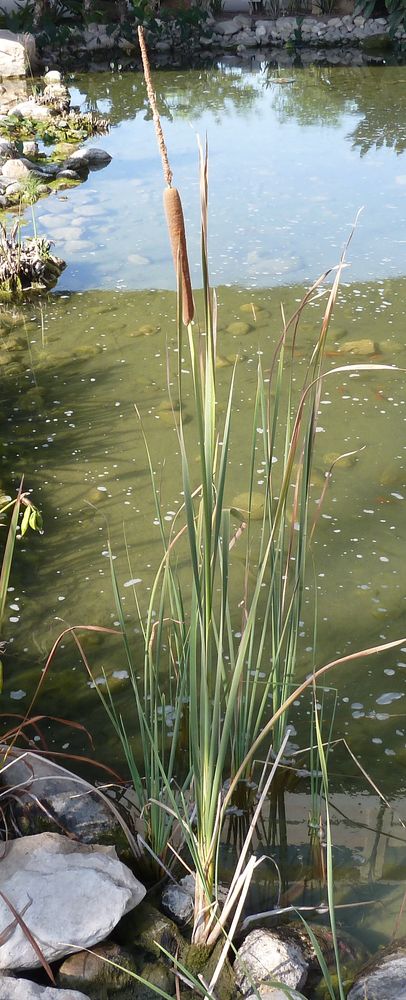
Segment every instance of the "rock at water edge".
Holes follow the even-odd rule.
[[[145,894],[145,889],[126,866],[119,861],[114,848],[78,844],[56,833],[44,833],[8,842],[0,866],[2,892],[22,916],[48,962],[53,961],[75,951],[92,946],[106,939],[121,917],[140,903]],[[9,932],[14,919],[3,897],[0,901],[0,969],[9,970],[27,969],[40,966],[39,958],[21,927],[17,925]]]
[[[0,1000],[90,1000],[87,996],[81,992],[56,989],[49,987],[44,987],[24,979],[16,979],[8,977],[4,977],[0,979]]]
[[[112,161],[112,156],[104,150],[94,147],[84,147],[84,148],[74,151],[65,162],[64,167],[67,167],[77,169],[81,163],[85,164],[89,169],[97,169],[108,165]]]
[[[295,943],[282,941],[275,932],[265,929],[257,929],[248,934],[238,952],[234,967],[234,971],[237,984],[245,997],[252,992],[252,987],[263,985],[272,985],[275,980],[294,989],[301,989],[307,980],[308,967],[300,948]]]
[[[60,765],[37,754],[14,747],[7,749],[7,766],[0,773],[0,783],[9,787],[18,786],[18,796],[13,803],[13,816],[22,833],[29,835],[44,831],[45,814],[44,807],[51,818],[47,824],[51,832],[68,832],[84,843],[117,842],[121,833],[117,820],[108,804],[92,785]],[[79,180],[78,175],[70,171],[69,178]],[[58,177],[66,175],[59,173]]]
[[[406,942],[404,938],[397,948],[393,946],[389,946],[385,953],[377,957],[376,962],[369,963],[367,968],[359,974],[355,983],[347,995],[349,1000],[392,1000],[406,1000]]]
[[[15,34],[11,31],[3,30],[0,33],[0,76],[4,78],[17,77],[24,77],[36,64],[37,60],[35,40],[33,35],[27,33],[21,34]]]

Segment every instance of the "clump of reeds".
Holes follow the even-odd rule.
[[[166,186],[163,197],[166,217],[175,269],[181,290],[183,323],[187,325],[192,322],[194,314],[193,296],[190,276],[183,211],[179,191],[172,184],[173,174],[169,162],[168,155],[157,106],[156,97],[153,87],[147,51],[144,37],[143,28],[139,25],[138,34],[148,98],[152,113],[163,169]]]
[[[8,298],[13,295],[30,292],[35,292],[47,290],[53,287],[66,266],[65,262],[51,253],[51,242],[44,237],[36,236],[24,239],[20,239],[20,221],[16,220],[9,233],[4,224],[0,224],[0,296]]]
[[[293,703],[311,686],[336,667],[402,644],[405,639],[341,657],[317,669],[301,683],[297,683],[298,643],[307,558],[321,503],[311,517],[311,482],[322,385],[342,371],[394,370],[392,366],[364,364],[325,370],[326,339],[346,255],[336,269],[301,387],[292,368],[299,325],[307,305],[319,296],[329,272],[321,276],[308,291],[289,322],[282,316],[282,328],[267,377],[259,361],[256,396],[252,411],[251,444],[243,485],[249,496],[239,523],[235,524],[236,510],[227,500],[235,374],[231,377],[224,418],[220,418],[216,392],[217,310],[208,275],[207,230],[207,156],[201,150],[201,205],[203,262],[204,336],[195,337],[190,322],[194,312],[180,199],[175,191],[151,81],[142,30],[139,31],[145,74],[167,185],[165,200],[187,332],[193,406],[199,449],[197,464],[184,430],[182,368],[179,362],[177,391],[179,404],[177,426],[183,499],[169,530],[163,516],[152,457],[145,441],[153,497],[163,548],[145,614],[133,590],[144,646],[144,671],[134,656],[114,565],[110,559],[113,588],[134,697],[135,726],[142,746],[142,761],[135,757],[132,739],[107,687],[107,696],[97,689],[122,745],[133,782],[145,835],[139,840],[161,872],[186,856],[195,873],[195,906],[192,942],[210,949],[224,935],[224,947],[205,996],[211,996],[241,916],[253,871],[261,861],[252,851],[252,838],[263,806],[282,763],[289,733],[286,723]],[[265,759],[256,801],[226,897],[220,908],[218,896],[220,842],[239,783],[252,777],[259,752]],[[246,562],[237,581],[241,593],[242,627],[235,631],[235,604],[230,575],[237,573],[230,554],[243,536],[246,540]],[[259,453],[263,470],[263,517],[257,525],[251,524],[255,476]],[[191,571],[186,587],[178,574],[178,549],[186,544]],[[178,360],[182,359],[184,331],[178,307]],[[165,710],[170,705],[173,722],[169,739],[165,725]]]

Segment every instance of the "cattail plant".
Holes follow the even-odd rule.
[[[156,100],[156,96],[153,88],[149,63],[142,26],[138,26],[138,34],[148,98],[152,113],[163,170],[166,187],[163,195],[164,207],[174,263],[176,273],[181,290],[183,323],[187,326],[192,322],[194,314],[194,306],[189,267],[183,211],[179,192],[172,184],[173,175],[170,165]]]

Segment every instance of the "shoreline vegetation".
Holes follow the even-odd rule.
[[[187,65],[194,62],[208,64],[222,56],[248,58],[257,52],[264,58],[287,64],[289,55],[300,61],[371,62],[387,59],[402,60],[406,49],[406,18],[402,3],[394,10],[374,12],[370,4],[359,3],[355,11],[343,13],[321,0],[320,9],[279,10],[276,4],[262,8],[258,4],[242,12],[223,11],[221,6],[169,6],[145,2],[125,8],[120,19],[109,8],[93,11],[91,5],[79,17],[73,18],[69,5],[51,8],[37,18],[29,4],[0,17],[0,29],[13,32],[15,39],[25,47],[25,58],[16,57],[12,61],[15,70],[6,71],[9,52],[0,50],[0,72],[2,76],[24,75],[23,62],[27,75],[34,74],[38,65],[80,70],[97,67],[113,63],[123,69],[140,69],[142,64],[137,35],[138,26],[143,27],[153,65],[171,65],[174,58]]]

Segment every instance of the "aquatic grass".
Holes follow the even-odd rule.
[[[11,516],[7,531],[6,539],[1,559],[0,570],[0,649],[1,647],[1,638],[3,633],[4,617],[9,583],[18,529],[21,509],[24,510],[20,526],[20,538],[24,536],[29,528],[35,531],[42,532],[42,518],[38,509],[31,500],[28,494],[23,492],[23,480],[22,478],[16,497],[0,496],[0,519],[11,509]],[[3,679],[3,668],[0,660],[0,694],[2,689]]]
[[[251,859],[238,871],[220,915],[217,903],[218,851],[224,821],[240,780],[246,776],[259,745],[271,734],[275,757],[285,743],[286,714],[294,699],[312,683],[310,678],[292,692],[296,659],[296,646],[304,572],[305,546],[303,537],[296,543],[298,509],[301,504],[303,533],[306,534],[313,443],[322,378],[336,375],[337,369],[321,375],[322,351],[338,285],[335,279],[305,385],[282,440],[283,470],[278,494],[272,492],[272,457],[277,451],[277,430],[273,411],[268,439],[272,442],[267,488],[269,514],[265,515],[260,540],[260,555],[252,595],[244,589],[244,627],[239,641],[233,637],[229,557],[234,541],[231,530],[231,511],[225,505],[235,371],[231,378],[223,425],[219,429],[216,417],[216,300],[208,283],[207,252],[207,156],[201,152],[202,251],[204,284],[205,326],[199,337],[190,325],[187,332],[199,452],[200,487],[192,487],[192,471],[182,418],[182,383],[183,325],[178,314],[178,384],[180,408],[177,426],[184,501],[166,539],[157,490],[153,487],[164,554],[153,585],[144,634],[148,684],[154,683],[171,646],[168,630],[176,650],[176,669],[182,691],[188,694],[175,705],[179,733],[182,716],[187,719],[191,783],[189,793],[174,787],[172,774],[168,779],[160,742],[151,724],[143,726],[147,754],[153,753],[162,788],[152,803],[163,810],[181,832],[196,871],[195,917],[192,938],[195,943],[214,945],[246,886]],[[176,549],[180,539],[187,539],[191,568],[191,588],[182,589],[176,571]],[[268,640],[272,643],[272,662],[265,683],[267,697],[258,702],[257,683]],[[260,368],[255,414],[270,412]],[[300,468],[294,483],[294,513],[287,515],[293,465],[298,455]],[[284,376],[279,357],[275,369],[281,385]],[[268,693],[272,692],[273,715],[270,721]],[[281,356],[285,350],[287,323],[281,341]],[[274,670],[279,655],[281,667],[275,682]],[[154,479],[151,457],[147,448],[152,484]],[[225,792],[225,780],[231,776],[231,783]],[[281,653],[285,641],[289,655]],[[251,531],[249,510],[246,530]],[[320,671],[331,669],[340,659]],[[267,593],[264,613],[263,590]],[[306,403],[311,416],[305,417]]]
[[[253,867],[246,846],[221,914],[217,903],[218,853],[222,828],[239,786],[250,774],[256,752],[266,738],[272,739],[272,752],[277,762],[284,743],[288,710],[297,696],[309,686],[311,678],[295,688],[299,625],[308,549],[311,476],[322,382],[341,371],[383,369],[393,366],[355,365],[323,372],[325,345],[345,259],[346,247],[337,267],[322,275],[309,290],[291,319],[283,327],[267,381],[259,363],[250,456],[248,466],[248,509],[240,513],[238,528],[233,531],[234,508],[227,506],[227,474],[231,453],[231,425],[236,368],[231,375],[222,424],[217,417],[216,359],[217,353],[217,302],[208,282],[208,151],[200,148],[201,240],[204,316],[201,328],[188,324],[184,332],[182,301],[183,276],[180,251],[187,252],[180,236],[178,251],[178,386],[179,412],[175,420],[184,500],[168,532],[162,517],[151,455],[145,442],[156,513],[164,552],[154,580],[145,619],[137,602],[144,642],[144,674],[139,682],[126,635],[124,619],[112,558],[113,591],[127,651],[143,754],[142,777],[133,758],[131,738],[111,699],[108,709],[123,746],[147,828],[156,848],[165,830],[165,851],[173,849],[168,838],[172,827],[184,843],[196,871],[195,914],[192,942],[212,946],[224,931],[227,919],[237,910]],[[302,314],[332,273],[333,279],[316,341],[299,394],[286,361],[293,362]],[[234,636],[230,553],[244,532],[247,539],[247,556],[242,582],[243,626],[239,639]],[[182,357],[188,351],[198,446],[197,466],[185,435]],[[258,542],[251,521],[259,423],[265,466],[263,515]],[[175,566],[180,542],[187,545],[191,569],[190,585],[182,585]],[[173,736],[168,738],[163,721],[165,704],[162,674],[172,685]],[[188,761],[178,766],[179,736],[187,730]],[[257,549],[254,584],[249,585],[250,554],[256,543]],[[348,658],[342,658],[315,672],[316,678]],[[148,823],[153,814],[157,837]],[[168,820],[161,827],[160,810]],[[158,136],[162,154],[163,133]],[[157,128],[157,113],[151,104]]]
[[[184,500],[169,528],[164,522],[151,453],[140,421],[163,552],[145,611],[134,590],[144,649],[143,664],[138,663],[128,633],[111,549],[110,556],[112,587],[134,698],[134,727],[141,741],[141,760],[134,755],[133,732],[117,708],[107,680],[107,696],[97,690],[121,743],[133,783],[143,832],[139,838],[162,873],[186,854],[196,873],[193,944],[212,946],[238,924],[247,888],[255,866],[250,847],[264,794],[271,795],[287,739],[286,724],[293,702],[325,673],[343,664],[400,645],[404,639],[333,660],[297,684],[299,626],[308,552],[320,505],[312,522],[310,511],[312,467],[322,385],[340,373],[395,369],[388,365],[347,365],[324,371],[325,345],[347,250],[335,269],[326,272],[313,284],[290,320],[282,316],[282,331],[268,373],[259,362],[247,471],[248,499],[244,511],[229,504],[228,467],[233,454],[232,421],[237,365],[231,374],[223,419],[218,418],[216,372],[218,344],[217,301],[208,281],[208,151],[200,148],[201,244],[204,307],[201,325],[185,324],[184,293],[185,271],[180,257],[188,252],[180,228],[172,241],[178,277],[177,347],[179,411],[173,411]],[[222,830],[243,783],[252,777],[255,756],[266,740],[271,774],[262,785],[237,868],[221,911],[218,903],[219,849]],[[293,364],[304,309],[323,292],[326,279],[333,277],[322,320],[301,388],[297,389]],[[198,452],[197,464],[185,429],[183,356],[188,355]],[[254,472],[259,450],[264,462],[263,516],[258,531],[253,522]],[[184,585],[177,570],[178,553],[187,547],[191,579]],[[232,553],[244,536],[246,556],[242,578],[232,563]],[[235,635],[235,587],[241,592],[242,633]],[[172,715],[171,733],[166,726],[166,707]],[[169,187],[172,180],[168,163],[163,170]],[[155,124],[160,124],[152,101]]]
[[[317,771],[320,767],[320,795],[324,802],[326,836],[324,845],[326,862],[325,869],[325,878],[327,890],[327,903],[329,920],[332,934],[336,974],[338,989],[338,1000],[345,1000],[344,984],[342,974],[336,923],[336,914],[334,896],[334,883],[333,860],[331,826],[329,802],[329,782],[327,766],[327,754],[330,748],[330,742],[327,743],[327,752],[322,738],[321,717],[321,709],[318,708],[316,698],[316,689],[313,688],[313,703],[312,728],[315,732],[316,744],[313,748],[317,750]],[[322,950],[315,934],[298,908],[297,912],[304,925],[315,953],[331,1000],[337,1000],[337,996],[330,970],[327,965]],[[320,830],[322,827],[322,818],[320,813]]]

